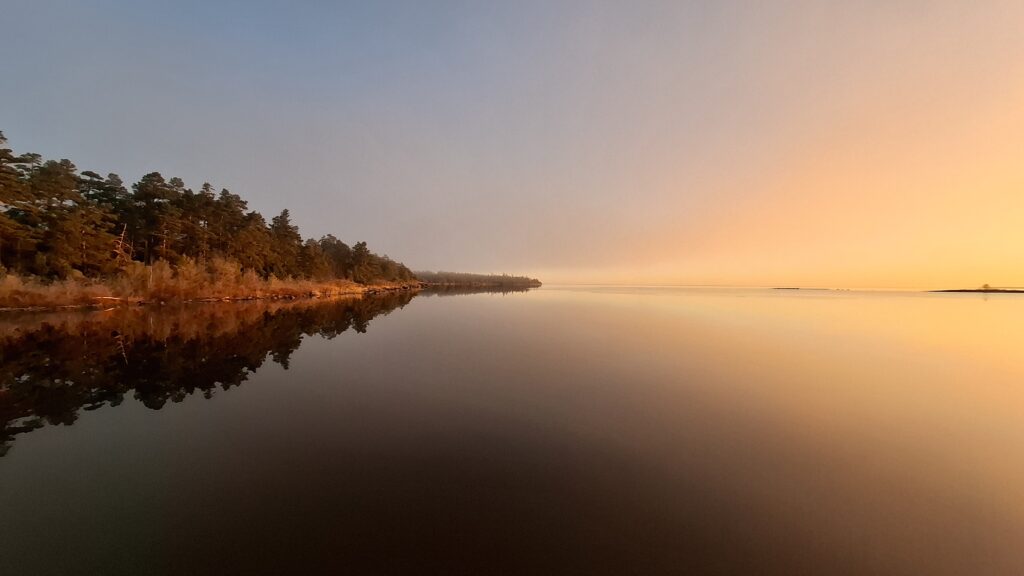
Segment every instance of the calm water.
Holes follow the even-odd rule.
[[[1008,296],[688,289],[545,288],[525,293],[395,296],[355,302],[215,305],[0,317],[0,574],[272,574],[325,572],[361,574],[815,574],[1024,574],[1024,297]]]

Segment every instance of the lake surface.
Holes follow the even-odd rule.
[[[1008,575],[1024,573],[1024,296],[1012,295],[882,293],[708,289],[547,287],[521,294],[389,295],[356,301],[230,304],[0,316],[0,574],[616,574]]]

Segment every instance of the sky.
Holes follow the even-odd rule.
[[[305,237],[333,233],[351,243],[360,240],[416,269],[527,273],[551,283],[709,284],[911,288],[1024,285],[1024,3],[1015,1],[890,1],[443,2],[87,1],[73,2],[0,0],[0,127],[16,151],[72,160],[83,170],[118,173],[129,182],[152,170],[181,178],[194,189],[206,181],[239,194],[268,218],[287,207]]]

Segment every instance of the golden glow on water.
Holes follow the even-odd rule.
[[[1006,567],[1024,567],[1024,552],[1015,543],[1024,539],[1024,460],[1016,456],[1024,449],[1024,354],[1024,297],[901,293],[780,291],[737,289],[605,289],[545,291],[543,296],[566,306],[584,306],[602,319],[588,319],[616,335],[617,348],[639,373],[653,371],[664,376],[658,410],[669,421],[680,405],[697,399],[717,415],[712,426],[734,427],[711,442],[734,436],[736,429],[757,429],[757,434],[739,433],[738,442],[755,443],[774,458],[796,457],[796,461],[745,471],[768,492],[793,490],[792,498],[759,502],[780,515],[790,514],[789,504],[814,505],[805,510],[819,536],[837,546],[854,546],[858,538],[895,542],[907,548],[887,554],[916,556],[912,562],[940,573],[965,573],[952,568],[966,549],[982,541]],[[736,450],[735,446],[708,446],[712,450]],[[841,522],[824,522],[830,514]]]
[[[592,574],[687,574],[1013,576],[1024,573],[1024,385],[1024,296],[1012,295],[602,287],[547,287],[527,293],[425,296],[329,303],[216,304],[183,310],[131,308],[115,314],[78,313],[0,326],[10,356],[1,375],[11,388],[0,399],[9,449],[0,459],[0,538],[14,567],[98,569],[116,558],[125,566],[148,566],[171,555],[178,573],[209,565],[276,575],[296,565],[371,573],[445,572],[457,565],[469,573],[493,573],[495,558],[509,559],[499,574]],[[49,553],[53,538],[80,543],[57,558]],[[32,415],[45,418],[45,426],[25,426]]]

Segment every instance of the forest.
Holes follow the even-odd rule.
[[[412,282],[416,277],[405,265],[371,251],[363,241],[350,246],[333,235],[304,239],[286,209],[269,220],[249,207],[244,199],[224,188],[218,192],[207,182],[194,192],[179,178],[149,172],[128,188],[118,175],[79,170],[70,160],[46,160],[34,153],[15,154],[0,131],[0,299],[6,293],[63,282],[108,287],[110,293],[144,296],[166,285],[181,295],[188,286],[203,286],[208,293],[245,284],[250,289],[268,289],[291,282],[376,284]]]

